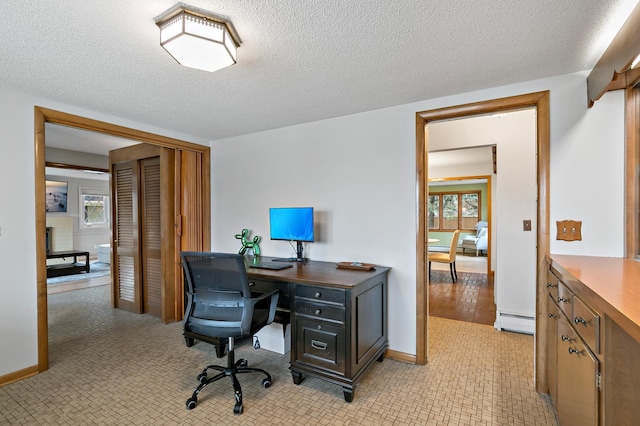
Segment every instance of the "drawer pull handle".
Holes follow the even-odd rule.
[[[557,320],[558,316],[557,315],[553,313],[549,313],[548,316],[550,318],[556,318]]]
[[[319,315],[321,314],[321,310],[320,309],[316,309],[315,311],[315,315]]]
[[[249,287],[251,287],[255,286],[255,283],[253,282],[249,282]]]
[[[582,324],[586,327],[588,325],[586,320],[584,318],[580,317],[576,317],[574,318],[574,322],[577,326],[577,324]]]
[[[321,297],[321,293],[320,292],[316,292],[315,294],[315,298],[319,298]]]
[[[569,299],[566,299],[562,297],[558,297],[557,300],[560,304],[560,302],[567,303],[571,302],[570,301]]]
[[[546,284],[547,288],[556,288],[557,286],[557,284],[548,283]]]
[[[569,343],[572,339],[569,336],[563,335],[561,337],[562,342],[563,341],[569,341]]]
[[[571,347],[570,346],[568,350],[569,354],[577,354],[579,355],[581,351],[578,350]]]
[[[327,343],[325,342],[321,342],[316,340],[312,340],[311,342],[311,346],[316,349],[321,350],[326,350],[327,348]]]

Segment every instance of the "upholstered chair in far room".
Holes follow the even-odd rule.
[[[467,249],[475,250],[476,256],[482,251],[488,249],[488,222],[484,221],[479,221],[476,226],[476,234],[474,235],[465,236],[462,240],[461,246],[464,254]]]
[[[230,253],[182,252],[181,257],[187,285],[186,293],[187,299],[183,333],[188,347],[192,346],[196,340],[220,346],[220,339],[227,339],[227,366],[207,365],[197,377],[199,384],[186,403],[188,409],[196,408],[198,395],[204,387],[225,377],[229,377],[233,384],[235,399],[234,414],[241,414],[243,410],[243,397],[240,384],[236,376],[241,373],[259,372],[265,375],[262,381],[263,387],[268,388],[271,384],[271,375],[263,369],[248,367],[246,358],[235,361],[234,341],[238,339],[251,337],[274,319],[278,298],[278,289],[262,294],[252,294],[243,256]],[[216,375],[208,377],[208,370],[218,371]]]
[[[431,270],[431,262],[447,263],[449,264],[452,281],[455,283],[457,279],[457,273],[455,265],[456,254],[460,231],[456,229],[453,233],[451,240],[449,251],[445,253],[436,252],[432,253],[428,253],[428,271],[430,276]]]

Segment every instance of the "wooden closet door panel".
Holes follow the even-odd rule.
[[[182,191],[181,208],[182,221],[181,232],[181,242],[180,247],[182,251],[205,251],[209,249],[203,242],[204,226],[205,219],[203,215],[203,203],[207,201],[203,196],[203,187],[204,183],[202,167],[202,154],[188,151],[182,151],[181,160],[181,187]]]
[[[163,287],[161,254],[162,250],[161,225],[161,204],[160,181],[161,172],[159,157],[151,159],[141,160],[141,219],[142,269],[143,311],[152,315],[161,317],[162,313]]]
[[[137,313],[142,312],[139,270],[137,266],[139,262],[138,225],[138,161],[128,161],[113,165],[113,187],[114,201],[113,216],[115,220],[114,226],[115,234],[113,250],[114,266],[114,307]]]
[[[210,174],[208,165],[210,161],[209,155],[199,152],[183,150],[176,157],[176,186],[180,189],[175,193],[177,207],[179,214],[177,219],[178,231],[176,235],[176,259],[175,268],[176,286],[175,290],[176,308],[175,316],[177,321],[184,317],[184,280],[183,271],[179,256],[180,251],[209,251],[211,246],[210,239]]]

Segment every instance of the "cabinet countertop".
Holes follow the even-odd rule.
[[[620,258],[550,254],[549,257],[552,267],[559,271],[584,298],[613,320],[638,342],[640,343],[640,261]]]

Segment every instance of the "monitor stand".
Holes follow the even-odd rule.
[[[285,258],[275,258],[271,260],[273,261],[286,262],[297,262],[306,263],[307,259],[304,258],[303,253],[303,245],[301,241],[296,241],[296,251],[297,257]]]

